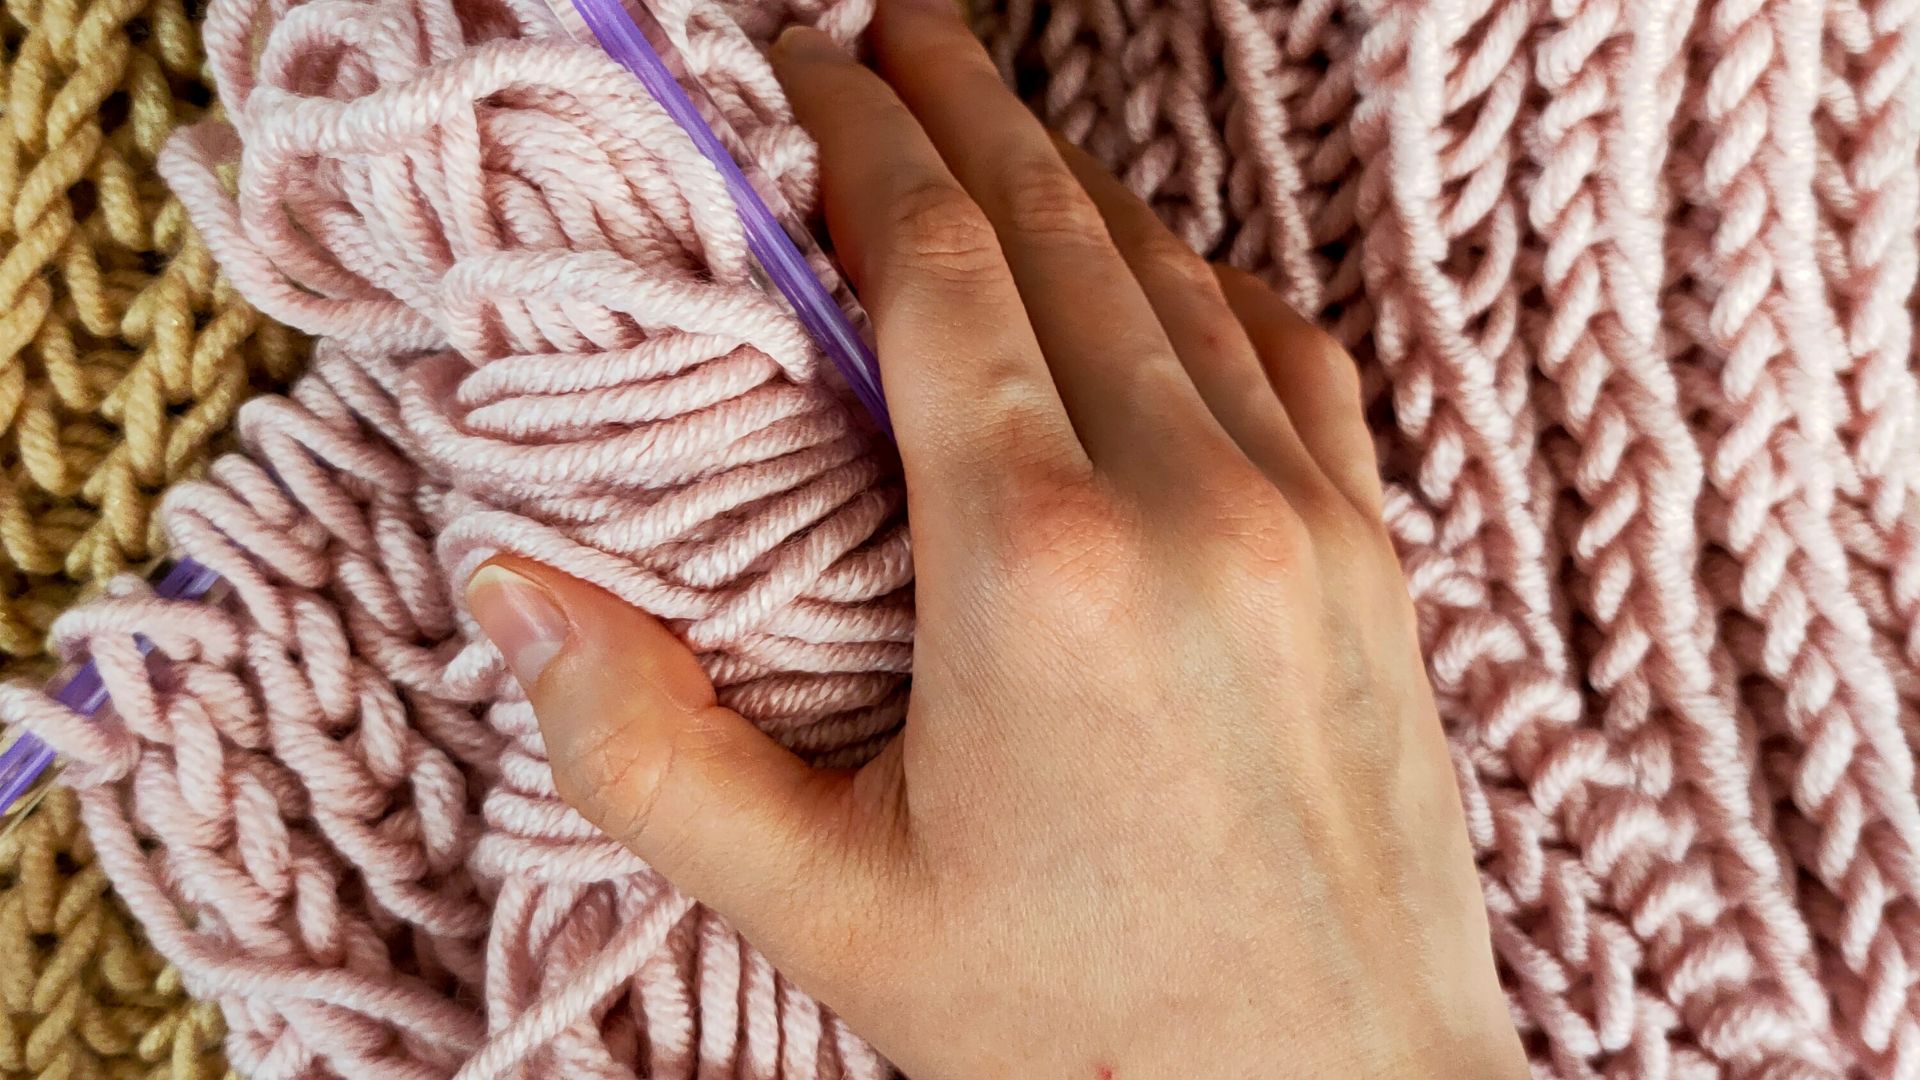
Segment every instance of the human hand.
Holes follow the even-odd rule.
[[[769,957],[917,1080],[990,1077],[1523,1076],[1527,1070],[1498,985],[1458,794],[1417,645],[1412,609],[1380,518],[1382,497],[1350,358],[1249,276],[1210,269],[1087,158],[1052,143],[941,0],[884,0],[872,34],[877,76],[809,29],[790,31],[775,49],[776,70],[820,148],[828,228],[873,320],[908,487],[919,619],[911,706],[902,733],[860,770],[815,770],[722,706],[694,658],[663,626],[596,588],[522,560],[497,559],[473,578],[468,601],[531,697],[564,798],[694,896],[722,912]]]

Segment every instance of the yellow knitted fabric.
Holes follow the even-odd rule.
[[[165,1077],[177,1080],[220,1077],[226,1070],[218,1050],[222,1029],[217,1007],[187,1000],[173,976],[141,938],[126,911],[109,895],[106,878],[93,861],[71,792],[58,788],[0,841],[0,1076],[71,1080]]]
[[[35,667],[49,623],[85,586],[158,554],[149,512],[166,486],[198,469],[251,389],[289,380],[304,353],[298,338],[250,310],[226,286],[152,167],[165,136],[211,104],[194,25],[181,0],[0,0],[0,393],[0,674]],[[95,866],[69,794],[58,790],[0,840],[0,1078],[217,1077],[224,1073],[217,1010],[190,1001],[141,936]]]
[[[167,485],[198,466],[255,378],[285,380],[300,356],[294,336],[257,315],[229,291],[152,167],[155,154],[172,128],[202,111],[209,99],[194,29],[178,0],[4,0],[5,94],[0,130],[0,344],[0,447],[6,474],[0,486],[0,652],[13,658],[38,653],[46,627],[80,586],[150,557],[156,548],[148,511]]]

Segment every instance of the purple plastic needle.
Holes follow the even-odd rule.
[[[744,226],[749,249],[801,321],[808,334],[831,359],[871,417],[890,439],[892,434],[875,355],[803,256],[802,252],[707,122],[621,0],[571,0],[571,6],[607,54],[635,75],[720,174]],[[570,0],[548,0],[565,23],[564,7]]]
[[[24,733],[0,753],[0,819],[4,818],[13,804],[32,789],[55,759],[54,751],[31,733]],[[169,569],[156,586],[157,595],[170,599],[201,600],[221,580],[217,574],[192,560],[182,558]],[[81,715],[94,716],[107,703],[108,695],[95,663],[89,659],[54,696],[61,704]],[[135,644],[144,656],[153,646],[149,639],[136,635]]]

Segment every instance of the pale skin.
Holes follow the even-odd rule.
[[[870,35],[872,71],[811,30],[789,31],[773,58],[799,119],[819,141],[827,226],[872,319],[907,486],[919,613],[911,704],[902,732],[859,770],[814,770],[717,702],[710,681],[669,629],[599,589],[524,560],[496,559],[469,582],[469,605],[531,697],[564,799],[738,929],[915,1080],[1455,1076],[1503,1080],[1528,1074],[1496,972],[1457,787],[1419,652],[1412,607],[1381,519],[1382,495],[1352,359],[1251,276],[1208,267],[1092,161],[1057,143],[1002,85],[984,53],[942,0],[884,0]]]

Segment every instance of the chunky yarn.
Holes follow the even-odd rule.
[[[1920,470],[1912,341],[1920,6],[1897,4],[1532,2],[1085,3],[1053,6],[1043,23],[1025,0],[984,23],[1010,73],[1018,66],[1043,115],[1112,164],[1201,250],[1270,272],[1295,303],[1331,325],[1362,359],[1390,492],[1390,519],[1420,612],[1436,688],[1455,748],[1504,974],[1538,1066],[1556,1076],[1920,1076],[1914,738],[1920,718]]]
[[[177,974],[156,956],[110,893],[107,878],[96,862],[79,819],[77,798],[67,790],[56,790],[0,841],[0,1077],[214,1079],[226,1072],[218,1049],[224,1031],[215,1005],[186,1001]]]
[[[301,357],[294,334],[259,317],[222,279],[179,205],[154,173],[154,158],[174,126],[201,114],[211,99],[190,12],[175,0],[7,0],[0,7],[0,406],[0,663],[10,673],[45,670],[35,663],[52,620],[84,587],[152,557],[160,539],[150,513],[165,487],[200,470],[243,397],[291,378]],[[148,949],[92,858],[70,796],[56,795],[0,841],[0,1077],[218,1076],[220,1028],[215,1010],[187,1001],[175,976]]]
[[[900,721],[910,652],[909,562],[897,488],[816,374],[819,359],[797,323],[751,282],[742,234],[715,176],[633,79],[593,48],[536,38],[549,16],[535,3],[318,1],[298,6],[219,3],[204,35],[231,126],[205,125],[181,135],[161,163],[229,275],[261,310],[325,337],[291,397],[258,399],[240,412],[239,435],[250,450],[170,495],[164,515],[175,549],[222,573],[234,590],[227,607],[160,603],[132,581],[64,618],[55,634],[63,651],[89,650],[113,693],[116,720],[78,723],[23,688],[4,692],[7,710],[71,754],[100,861],[189,988],[223,1006],[233,1066],[249,1076],[589,1076],[701,1074],[879,1076],[875,1055],[736,938],[557,802],[529,711],[499,661],[455,609],[452,586],[492,551],[513,550],[565,566],[675,621],[706,654],[728,701],[823,762],[858,759]],[[671,20],[756,157],[796,204],[811,203],[811,157],[754,45],[716,8],[690,6]],[[837,7],[816,17],[847,41],[866,13]],[[149,667],[124,632],[138,626],[168,663]]]
[[[176,126],[201,114],[210,100],[195,30],[180,0],[7,0],[0,7],[0,84],[6,95],[0,110],[0,442],[6,462],[0,509],[0,658],[38,656],[49,624],[82,587],[150,558],[161,546],[149,513],[167,485],[199,469],[253,383],[285,384],[302,357],[294,334],[261,318],[220,278],[211,257],[153,170],[156,153]]]
[[[1196,248],[1263,273],[1350,344],[1362,364],[1389,504],[1464,792],[1502,969],[1539,1075],[1572,1078],[1920,1077],[1920,820],[1912,767],[1920,720],[1920,471],[1911,316],[1920,221],[1920,4],[1778,0],[1015,0],[977,13],[983,34],[1046,119],[1106,161]],[[454,600],[470,568],[502,549],[557,564],[671,620],[701,652],[726,701],[816,760],[858,761],[900,720],[912,622],[898,491],[789,317],[752,286],[739,233],[706,170],[632,81],[594,50],[552,38],[537,0],[216,0],[206,38],[232,127],[198,127],[172,145],[163,167],[237,287],[264,311],[323,337],[311,375],[242,411],[245,450],[168,498],[171,539],[235,585],[223,607],[164,603],[131,579],[59,622],[60,648],[99,661],[118,715],[87,724],[23,686],[0,689],[0,712],[66,750],[100,861],[189,987],[221,1004],[235,1066],[255,1076],[878,1076],[883,1064],[728,930],[557,803],[529,710]],[[868,15],[861,0],[785,7],[672,0],[664,17],[753,154],[797,206],[811,201],[811,156],[753,43],[801,19],[850,41]],[[164,662],[142,662],[128,636],[137,629]]]

